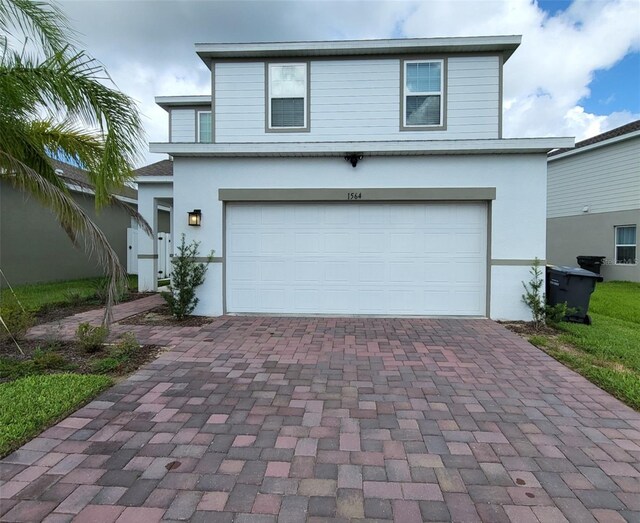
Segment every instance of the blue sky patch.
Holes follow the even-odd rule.
[[[628,53],[624,58],[608,70],[600,70],[596,72],[593,80],[589,85],[591,92],[590,96],[579,101],[586,111],[597,114],[608,114],[614,112],[627,110],[633,113],[640,113],[640,52]]]

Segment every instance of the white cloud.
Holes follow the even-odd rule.
[[[640,117],[625,111],[600,115],[587,113],[578,103],[587,96],[595,71],[611,67],[629,52],[640,50],[640,2],[636,0],[577,0],[566,10],[550,17],[529,0],[339,1],[268,1],[204,1],[176,0],[136,1],[96,0],[91,2],[66,0],[62,2],[89,53],[104,63],[120,89],[135,98],[146,118],[147,135],[150,142],[167,140],[167,115],[152,102],[156,95],[183,94],[205,94],[209,88],[208,70],[195,54],[193,44],[197,42],[231,42],[410,37],[515,34],[523,34],[523,43],[505,66],[504,136],[576,136],[579,140]],[[162,156],[145,153],[145,163],[158,160]]]

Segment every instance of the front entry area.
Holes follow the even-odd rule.
[[[226,208],[226,251],[225,268],[226,313],[245,313],[372,315],[486,316],[487,286],[487,204],[483,202],[399,203],[367,202],[305,203],[227,203]]]

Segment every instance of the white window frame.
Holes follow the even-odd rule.
[[[212,115],[212,110],[196,110],[196,138],[198,143],[209,143],[213,142],[213,121],[211,116],[211,127],[210,131],[211,135],[211,142],[202,142],[201,137],[201,125],[200,114],[208,114]]]
[[[637,258],[638,260],[637,251],[637,226],[634,224],[624,225],[614,226],[614,257],[615,265],[626,266],[637,265]],[[621,228],[634,228],[636,233],[635,243],[631,244],[618,244],[617,231]],[[618,261],[618,247],[634,247],[636,253],[635,257],[636,263],[623,263]]]
[[[266,130],[270,132],[291,132],[289,131],[300,132],[309,131],[309,62],[273,62],[267,64],[266,69],[267,73],[266,82],[266,107],[267,123]],[[271,69],[278,66],[303,66],[305,71],[303,101],[304,115],[303,126],[294,127],[272,126],[271,102],[272,98],[271,91]]]
[[[445,85],[446,65],[444,59],[417,59],[413,60],[402,60],[402,73],[403,83],[402,88],[401,121],[403,130],[430,129],[442,129],[445,127],[444,116],[445,94]],[[406,116],[407,96],[433,96],[435,95],[440,96],[440,116],[438,124],[408,124]],[[439,91],[431,91],[409,92],[407,89],[407,64],[439,63],[441,74]]]

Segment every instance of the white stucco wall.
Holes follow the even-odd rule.
[[[366,157],[354,168],[341,158],[262,158],[248,159],[174,158],[174,234],[177,239],[184,232],[188,240],[201,241],[200,252],[202,256],[214,249],[216,257],[223,257],[223,204],[218,198],[218,188],[341,188],[357,190],[365,188],[408,187],[434,188],[445,187],[496,187],[496,199],[492,202],[491,260],[527,260],[545,257],[546,191],[546,156],[542,154],[474,155],[406,157]],[[529,311],[521,301],[522,281],[528,281],[528,265],[493,265],[491,272],[491,317],[495,319],[530,319]],[[209,265],[206,281],[198,292],[200,302],[195,313],[201,315],[219,315],[223,313],[223,267],[220,262]],[[196,208],[202,209],[202,227],[188,227],[187,212]]]

